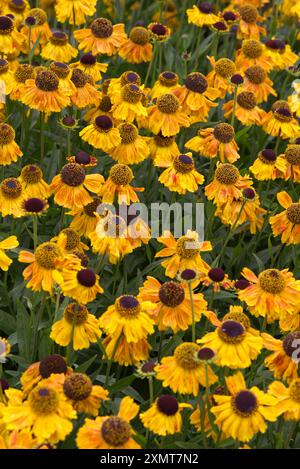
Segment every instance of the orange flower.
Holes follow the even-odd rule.
[[[256,100],[258,104],[268,101],[269,95],[277,96],[277,94],[273,87],[272,88],[273,83],[268,76],[266,72],[260,65],[254,65],[246,69],[244,73],[245,77],[243,88],[244,91],[248,91],[252,92],[256,96]]]
[[[250,91],[240,91],[237,96],[236,106],[235,113],[236,118],[244,125],[261,125],[264,121],[266,114],[264,110],[259,108],[257,104],[256,98],[254,93]],[[232,114],[234,106],[234,102],[235,101],[231,100],[223,105],[224,115],[228,119]]]
[[[300,198],[298,203],[293,203],[292,199],[287,192],[284,191],[277,194],[277,199],[280,204],[285,210],[277,215],[270,217],[270,224],[272,228],[273,235],[277,236],[281,235],[281,242],[287,244],[300,244]]]
[[[152,57],[152,51],[153,47],[149,40],[151,36],[149,31],[145,28],[141,26],[133,27],[129,34],[129,38],[123,42],[119,49],[119,55],[125,60],[129,63],[138,63],[149,62]]]
[[[90,28],[81,29],[74,31],[74,37],[79,43],[78,49],[86,52],[90,52],[94,55],[103,54],[110,56],[117,53],[118,49],[126,40],[126,34],[124,30],[124,24],[119,24],[113,25],[110,20],[103,18],[96,18],[91,24]]]
[[[277,339],[266,333],[262,333],[263,344],[266,349],[272,352],[265,360],[265,365],[274,373],[274,377],[278,379],[283,379],[289,382],[298,377],[299,357],[297,357],[296,357],[298,348],[300,339],[300,332],[291,332],[282,339],[284,340]]]
[[[155,134],[161,133],[164,137],[168,137],[178,134],[181,126],[186,127],[190,127],[190,120],[188,116],[183,112],[179,101],[177,97],[172,94],[165,94],[160,96],[157,100],[155,105],[149,107],[148,112],[149,117],[148,124],[150,130]]]
[[[220,98],[224,99],[226,92],[231,92],[232,86],[229,81],[232,75],[234,75],[236,71],[236,67],[234,63],[230,59],[226,58],[222,58],[216,61],[214,57],[209,57],[208,55],[208,59],[213,68],[213,70],[209,72],[206,78],[207,80],[208,86],[213,88],[219,91]]]
[[[257,9],[252,5],[247,3],[247,4],[240,6],[238,10],[241,17],[237,34],[238,38],[259,40],[260,35],[266,35],[266,30],[262,27],[257,25],[256,22],[260,22],[264,20],[264,18],[260,16]]]
[[[134,177],[130,167],[123,164],[115,164],[110,170],[109,176],[108,178],[99,191],[99,195],[102,196],[102,201],[105,203],[109,203],[113,204],[116,195],[117,196],[119,204],[123,204],[130,205],[131,201],[134,203],[140,201],[136,193],[137,192],[142,192],[145,188],[139,188],[130,186],[130,183]]]

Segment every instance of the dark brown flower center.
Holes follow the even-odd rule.
[[[292,165],[296,165],[300,166],[300,145],[296,144],[294,144],[288,146],[285,152],[285,156],[288,163]]]
[[[229,143],[233,140],[235,136],[235,132],[233,127],[229,124],[225,123],[221,123],[216,125],[213,132],[214,136],[219,142],[224,143]]]
[[[14,140],[15,136],[15,132],[13,128],[9,125],[5,123],[0,123],[0,145],[5,145],[9,144]]]
[[[242,390],[232,397],[232,405],[237,414],[243,417],[247,417],[251,415],[257,410],[258,404],[256,396],[250,391],[246,390]]]
[[[22,186],[18,179],[14,178],[7,178],[2,181],[0,188],[1,186],[1,191],[4,197],[8,199],[16,199],[21,195],[22,191]]]
[[[250,58],[254,59],[260,57],[263,51],[263,47],[261,43],[256,40],[251,39],[247,40],[244,40],[242,46],[242,50],[245,55]]]
[[[14,74],[14,78],[15,78],[17,82],[21,83],[25,83],[26,80],[34,78],[34,70],[32,66],[28,64],[19,64]]]
[[[41,181],[41,180],[43,176],[42,170],[36,165],[31,164],[23,167],[21,172],[21,176],[22,178],[26,184],[35,184]]]
[[[56,31],[57,32],[53,32],[51,37],[50,38],[50,42],[55,45],[64,45],[68,43],[68,36],[64,32]]]
[[[179,406],[177,401],[176,398],[170,395],[161,395],[157,400],[156,404],[159,411],[168,416],[172,416],[176,414],[178,412]]]
[[[97,208],[101,202],[101,199],[98,197],[94,197],[92,202],[91,202],[85,206],[84,207],[83,209],[85,214],[89,216],[94,218],[95,217],[95,213],[97,210]]]
[[[56,265],[56,261],[58,260],[61,255],[60,249],[59,249],[55,243],[51,242],[46,242],[44,243],[43,243],[37,247],[34,253],[37,264],[41,267],[47,270],[51,270],[55,269]]]
[[[184,154],[182,154],[175,157],[173,163],[175,170],[179,172],[179,173],[186,174],[190,172],[194,169],[194,163],[193,158],[188,155]]]
[[[132,124],[128,123],[124,123],[119,126],[119,132],[122,140],[122,144],[128,144],[132,143],[137,139],[138,135],[138,130],[136,126]]]
[[[154,141],[157,146],[163,148],[171,146],[174,142],[175,141],[175,137],[173,136],[169,137],[165,137],[160,134],[154,136]]]
[[[127,102],[130,103],[134,104],[140,102],[142,98],[142,93],[140,89],[137,85],[133,84],[127,84],[122,87],[121,92],[122,99]]]
[[[92,382],[90,378],[86,374],[80,373],[74,373],[66,377],[63,385],[63,389],[66,396],[70,399],[74,401],[81,401],[89,397],[92,391]]]
[[[293,204],[287,208],[286,213],[288,219],[291,223],[296,224],[300,224],[300,203],[295,203]]]
[[[283,343],[283,348],[286,354],[290,357],[292,357],[299,347],[300,335],[300,331],[295,331],[297,332],[292,332],[290,333],[284,338]]]
[[[285,279],[282,273],[277,269],[267,269],[259,274],[259,283],[261,288],[265,291],[272,294],[279,294],[284,290],[285,286]]]
[[[119,185],[125,186],[129,184],[132,180],[133,178],[133,174],[130,168],[127,166],[123,164],[116,164],[111,168],[110,173],[110,177],[114,184]]]
[[[172,114],[177,112],[180,106],[179,101],[177,97],[171,94],[164,94],[157,99],[157,106],[160,112],[168,114]]]
[[[208,86],[205,76],[198,72],[193,72],[188,75],[185,80],[185,87],[191,91],[198,93],[204,93],[206,90]]]
[[[83,324],[85,323],[88,317],[88,311],[86,307],[87,306],[76,304],[78,303],[72,302],[65,308],[64,312],[64,316],[65,320],[72,324],[78,325]]]
[[[129,423],[125,419],[116,416],[112,416],[107,418],[102,425],[101,432],[103,438],[107,443],[113,447],[119,447],[125,444],[129,440],[131,433],[131,429]]]
[[[219,336],[224,342],[232,344],[240,343],[244,339],[245,333],[245,329],[243,325],[239,322],[234,320],[229,319],[222,322],[221,326],[218,329],[218,334]]]
[[[257,65],[256,65],[249,67],[245,72],[245,74],[249,81],[255,84],[259,84],[263,83],[266,78],[267,75],[264,69],[261,67]]]
[[[91,31],[94,36],[98,38],[107,38],[111,36],[113,32],[113,26],[111,21],[105,18],[97,18],[92,22],[91,27]]]
[[[55,73],[58,77],[58,78],[65,79],[69,74],[69,68],[67,64],[59,62],[54,62],[50,64],[50,70]]]
[[[42,378],[47,379],[46,378],[50,377],[51,374],[66,374],[67,370],[67,365],[65,360],[62,356],[57,354],[53,354],[41,360],[39,366],[39,372],[42,377]]]
[[[162,73],[159,76],[159,81],[163,86],[167,87],[171,87],[177,84],[178,82],[178,75],[172,72],[167,71]]]
[[[141,45],[146,45],[150,40],[150,33],[146,28],[139,26],[137,26],[131,29],[129,36],[130,40],[136,44]]]
[[[240,175],[238,169],[234,166],[228,163],[223,163],[225,164],[220,164],[217,168],[215,172],[215,176],[218,182],[222,184],[228,185],[232,185],[236,184],[239,179]]]
[[[89,287],[87,288],[93,287],[96,283],[96,274],[90,269],[81,269],[77,274],[77,279],[80,284],[85,287]]]
[[[88,81],[88,75],[81,70],[81,69],[76,68],[72,70],[72,72],[71,79],[74,84],[76,87],[77,88],[83,88],[86,84]]]
[[[43,70],[39,72],[38,73],[35,80],[36,86],[41,90],[47,92],[52,92],[57,90],[59,85],[59,80],[57,76],[53,71],[47,70]]]
[[[236,67],[234,63],[229,59],[226,58],[222,58],[216,61],[215,68],[216,73],[223,77],[227,79],[231,77],[235,72],[236,71]]]
[[[70,163],[65,165],[62,169],[60,174],[62,182],[69,186],[74,187],[80,186],[84,181],[85,179],[85,173],[83,169],[79,164],[75,163]]]
[[[8,34],[12,32],[14,28],[14,23],[12,19],[10,17],[6,16],[0,16],[0,34],[3,35]]]
[[[257,9],[253,6],[249,4],[245,4],[247,5],[242,6],[239,8],[239,12],[241,16],[242,20],[243,20],[248,23],[255,23],[258,17],[258,13]]]
[[[212,281],[217,282],[221,282],[223,281],[225,277],[225,273],[224,273],[223,269],[216,267],[218,268],[213,268],[208,272],[208,276]]]
[[[103,115],[95,118],[95,125],[98,130],[102,132],[107,132],[111,130],[113,126],[113,122],[111,118],[109,116]]]
[[[255,108],[256,104],[256,99],[254,93],[249,91],[244,91],[237,95],[237,101],[239,105],[240,106],[247,110],[251,110]]]
[[[176,307],[180,305],[184,301],[185,297],[185,292],[183,287],[178,283],[172,282],[174,281],[170,281],[162,284],[159,290],[159,298],[162,303],[166,306],[171,307]]]

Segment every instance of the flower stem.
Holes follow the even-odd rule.
[[[42,162],[44,158],[45,148],[45,141],[44,130],[44,126],[45,122],[44,113],[40,111],[40,162]]]
[[[38,224],[37,220],[37,216],[32,216],[33,230],[33,238],[34,250],[36,250],[38,243],[38,235],[37,224]]]
[[[155,41],[153,45],[153,50],[151,59],[149,63],[145,79],[144,84],[145,88],[146,88],[152,67],[152,65],[155,71],[155,69],[154,65],[156,61],[157,51],[157,41]]]
[[[112,363],[113,363],[116,352],[121,338],[121,333],[116,341],[111,357],[108,361],[108,364],[106,372],[105,385],[106,387],[108,384]]]
[[[196,331],[195,318],[195,314],[193,298],[193,292],[191,282],[189,282],[188,285],[190,299],[192,315],[192,342],[195,342],[196,340]]]
[[[236,109],[237,97],[237,93],[238,85],[235,85],[234,88],[233,106],[233,107],[231,119],[231,124],[234,128],[235,116]]]

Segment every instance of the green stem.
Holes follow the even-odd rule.
[[[192,342],[195,342],[196,340],[196,329],[195,318],[195,314],[193,298],[193,294],[192,285],[190,281],[188,284],[188,285],[190,300],[192,315]]]
[[[36,355],[37,342],[38,336],[38,331],[40,323],[42,319],[46,301],[46,294],[44,291],[43,295],[38,312],[35,323],[33,334],[33,344],[32,361],[33,361]]]
[[[236,108],[237,100],[237,93],[238,85],[235,85],[234,88],[233,106],[233,107],[231,119],[231,123],[232,127],[234,127],[235,117]]]
[[[71,132],[68,128],[67,133],[67,155],[68,157],[71,156],[71,150],[72,152],[71,143]]]
[[[158,363],[160,360],[162,351],[162,347],[164,335],[164,333],[162,330],[160,333],[160,339],[158,351]]]
[[[37,216],[32,216],[33,230],[33,238],[34,250],[36,250],[38,243],[38,227]]]
[[[144,84],[145,88],[146,88],[152,67],[156,61],[157,49],[158,45],[156,40],[153,45],[153,50],[151,59],[149,63],[145,79]]]
[[[42,163],[44,158],[45,150],[45,143],[44,128],[45,120],[44,113],[40,111],[40,162]]]
[[[110,374],[112,363],[113,363],[116,352],[121,338],[121,333],[116,341],[112,354],[112,355],[108,362],[107,370],[106,371],[105,386],[107,386],[109,381]]]

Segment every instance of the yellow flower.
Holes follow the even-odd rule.
[[[114,127],[113,120],[109,116],[105,115],[99,115],[95,117],[94,122],[83,129],[81,131],[79,134],[82,139],[87,142],[95,148],[101,149],[105,152],[110,152],[116,148],[121,142],[121,137],[118,128]]]
[[[99,277],[92,269],[86,268],[79,263],[77,263],[72,266],[72,269],[64,268],[62,271],[61,277],[59,281],[60,286],[64,295],[72,298],[76,301],[80,303],[86,304],[93,301],[97,295],[103,293],[103,289],[99,284]]]
[[[90,28],[81,29],[74,31],[74,37],[79,43],[78,49],[86,52],[90,52],[96,56],[99,54],[105,54],[109,56],[116,54],[120,46],[126,41],[127,37],[124,28],[124,24],[119,24],[113,25],[110,20],[103,18],[97,18],[91,23]]]
[[[35,78],[35,72],[33,67],[29,64],[19,64],[19,62],[17,66],[13,73],[9,86],[10,94],[10,100],[20,100],[21,97],[24,91],[25,87],[26,80]]]
[[[64,108],[70,104],[70,100],[68,94],[65,93],[65,87],[60,83],[56,74],[49,70],[40,70],[37,74],[35,79],[30,79],[26,80],[20,99],[25,104],[31,108],[39,111],[48,113],[53,112],[59,112]]]
[[[267,133],[272,136],[279,136],[284,139],[297,138],[300,134],[300,129],[299,125],[297,121],[293,116],[288,103],[285,101],[276,101],[272,106],[271,111],[266,114],[262,122],[263,126],[263,130]]]
[[[56,343],[62,346],[68,346],[71,342],[74,350],[78,350],[88,348],[91,343],[95,343],[101,335],[101,332],[99,328],[98,322],[94,315],[90,313],[84,305],[80,305],[74,302],[69,304],[65,309],[63,314],[63,318],[54,323],[52,326],[50,337]]]
[[[78,163],[67,163],[62,169],[59,175],[56,175],[53,179],[50,188],[55,193],[54,200],[58,205],[68,208],[75,209],[80,209],[94,200],[87,190],[96,193],[100,190],[101,185],[104,180],[103,176],[99,174],[92,174],[86,175],[84,170]]]
[[[295,182],[300,182],[300,145],[298,144],[291,144],[287,146],[287,147],[284,154],[280,156],[282,156],[285,158],[286,162],[286,171],[285,178],[286,180],[290,179]]]
[[[6,94],[10,94],[13,88],[12,82],[13,80],[13,73],[9,66],[9,64],[8,60],[2,58],[1,60],[0,58],[0,79],[4,81],[5,87],[3,91]]]
[[[147,110],[144,106],[142,100],[144,96],[141,89],[135,84],[126,84],[121,88],[119,92],[116,92],[113,101],[113,105],[111,111],[114,118],[120,120],[130,123],[136,119],[140,117],[147,117]]]
[[[154,320],[150,316],[155,309],[155,305],[150,301],[144,301],[137,297],[130,295],[125,295],[118,297],[114,304],[108,307],[104,314],[100,317],[99,322],[101,328],[109,335],[115,337],[120,337],[122,334],[128,343],[136,343],[140,340],[146,337],[154,331]]]
[[[149,117],[148,124],[150,130],[155,134],[162,134],[162,136],[167,137],[173,136],[179,133],[181,126],[186,127],[190,127],[190,119],[182,110],[179,100],[175,95],[167,93],[162,95],[157,99],[156,104],[148,108],[148,113]]]
[[[73,210],[69,214],[73,215],[72,221],[70,225],[70,228],[74,229],[79,235],[88,238],[90,233],[94,231],[98,222],[96,215],[97,208],[101,202],[101,198],[94,196],[92,201],[82,207],[83,208]]]
[[[262,271],[258,277],[248,268],[243,268],[242,275],[251,283],[248,287],[238,292],[238,295],[241,301],[245,301],[251,314],[257,317],[260,316],[267,317],[267,321],[270,323],[280,318],[293,315],[299,303],[300,281],[294,279],[293,274],[286,269],[280,270],[273,268]]]
[[[283,340],[277,339],[266,333],[262,333],[264,349],[265,348],[273,353],[267,356],[264,362],[266,367],[270,369],[274,373],[274,377],[278,379],[283,379],[290,383],[294,379],[298,378],[299,358],[297,351],[300,342],[300,331],[292,332],[286,335]]]
[[[97,385],[93,385],[91,380],[85,373],[72,373],[65,377],[65,380],[63,386],[64,393],[68,399],[72,401],[73,408],[79,413],[83,412],[83,413],[91,415],[95,417],[98,415],[100,405],[102,401],[108,399],[108,391],[101,386]]]
[[[259,15],[257,8],[250,4],[246,3],[245,5],[241,5],[238,10],[241,18],[240,17],[239,28],[237,32],[237,38],[260,40],[260,35],[266,35],[266,29],[256,24],[257,22],[261,22],[265,19]]]
[[[209,57],[208,55],[208,59],[213,68],[213,70],[209,72],[206,78],[208,86],[213,88],[219,91],[220,98],[224,98],[227,92],[231,92],[232,86],[230,82],[231,76],[235,74],[236,70],[236,66],[230,59],[226,58],[221,58],[216,61],[214,57]]]
[[[173,72],[167,71],[164,72],[160,73],[158,79],[154,84],[150,93],[152,100],[159,97],[159,96],[170,93],[180,86],[178,85],[178,81],[179,79],[177,74]]]
[[[20,251],[18,259],[21,262],[29,264],[23,272],[23,276],[26,281],[28,281],[25,287],[30,288],[34,291],[38,291],[43,290],[51,294],[55,283],[56,283],[60,276],[60,270],[65,261],[62,250],[53,242],[46,242],[41,244],[35,249],[34,253],[27,251]]]
[[[211,25],[219,21],[219,17],[213,13],[213,5],[207,2],[201,2],[198,6],[194,5],[191,9],[187,9],[186,12],[188,19],[188,23],[192,23],[199,27]]]
[[[70,24],[79,26],[83,24],[87,21],[87,16],[93,16],[96,11],[96,0],[56,0],[55,5],[55,11],[57,20],[61,23],[65,23],[66,21]]]
[[[228,161],[229,163],[233,163],[240,158],[238,151],[239,148],[236,143],[235,138],[235,133],[234,129],[230,124],[224,123],[219,123],[213,128],[207,128],[198,131],[198,135],[187,141],[184,147],[199,153],[203,156],[210,158],[216,158],[218,155],[222,163],[223,162]]]
[[[82,55],[79,62],[72,63],[71,66],[72,68],[76,68],[81,70],[92,77],[95,83],[96,83],[101,80],[102,76],[102,73],[105,73],[107,71],[108,65],[107,63],[103,63],[97,62],[97,58],[90,53],[89,53]]]
[[[41,52],[41,57],[46,60],[50,60],[60,62],[69,62],[77,56],[78,52],[68,41],[68,37],[66,33],[58,31],[52,33],[51,37],[49,38],[49,42],[44,45]]]
[[[20,398],[19,403],[14,399],[9,399],[7,406],[2,409],[3,419],[8,430],[16,430],[29,429],[37,439],[38,443],[44,443],[46,440],[53,444],[65,439],[67,435],[71,433],[73,426],[71,420],[77,418],[76,413],[71,404],[65,396],[61,385],[64,380],[64,375],[54,375],[49,378],[41,381],[30,393],[26,400],[22,402],[22,392],[18,391]]]
[[[161,265],[166,269],[166,275],[173,279],[177,274],[178,272],[187,269],[191,269],[197,272],[201,271],[203,267],[208,266],[205,261],[201,257],[201,252],[211,251],[212,247],[210,242],[199,242],[197,233],[190,230],[188,230],[185,236],[181,237],[176,241],[171,233],[167,231],[164,232],[162,237],[158,237],[158,241],[167,246],[157,253],[156,253],[155,257],[165,257],[170,258],[163,261]]]
[[[192,72],[186,76],[184,86],[176,88],[173,92],[175,96],[177,96],[182,107],[182,111],[190,117],[190,122],[193,123],[207,120],[207,117],[211,108],[215,107],[219,104],[212,102],[221,95],[218,90],[210,87],[208,85],[206,77],[202,74],[198,72]]]
[[[231,319],[225,319],[217,328],[214,332],[207,333],[200,339],[197,342],[214,350],[217,356],[216,359],[216,364],[234,369],[241,368],[246,368],[251,365],[251,361],[256,359],[262,348],[263,343],[261,337],[251,334],[241,322]]]
[[[153,47],[150,41],[150,32],[145,28],[141,26],[136,26],[131,29],[129,34],[129,38],[124,41],[120,47],[118,53],[121,57],[129,63],[138,63],[149,62],[152,57],[152,51]]]
[[[293,52],[290,45],[281,40],[277,39],[270,39],[265,42],[266,49],[266,53],[268,54],[272,61],[276,70],[282,70],[292,66],[298,61],[299,57],[296,53]]]
[[[11,17],[7,16],[0,16],[0,52],[3,54],[10,54],[21,49],[22,44],[24,40],[23,36],[17,29],[14,21]]]
[[[110,359],[118,363],[123,366],[136,366],[141,362],[149,359],[149,352],[151,348],[148,343],[146,338],[142,338],[136,342],[127,342],[126,337],[122,335],[118,337],[108,335],[103,342],[108,359]]]
[[[37,47],[35,51],[35,55],[38,55],[40,51],[40,46],[44,44],[48,41],[51,36],[51,30],[47,21],[47,13],[43,9],[39,8],[34,8],[30,10],[29,9],[27,18],[32,16],[34,19],[34,25],[30,26],[31,28],[31,35],[30,48],[31,50],[39,38],[39,47]],[[29,26],[25,24],[21,29],[21,32],[23,36],[23,42],[22,51],[27,54],[29,53],[28,46]]]
[[[290,421],[292,420],[299,421],[300,417],[300,378],[295,378],[290,384],[288,388],[282,383],[278,381],[271,383],[268,391],[270,395],[278,400],[278,402],[275,407],[279,414],[279,415],[283,414],[285,420]]]
[[[118,200],[119,205],[123,204],[130,205],[131,201],[134,203],[140,201],[136,193],[137,192],[141,192],[145,189],[143,188],[132,187],[130,184],[134,177],[131,169],[127,166],[123,164],[116,164],[111,167],[108,178],[105,182],[100,189],[99,194],[102,198],[102,201],[105,203],[113,204],[116,195]]]
[[[300,244],[300,199],[297,203],[293,203],[292,199],[287,192],[283,191],[277,194],[277,199],[280,204],[285,210],[277,215],[270,217],[270,223],[274,237],[281,235],[281,242],[287,244]]]
[[[146,301],[150,301],[156,305],[155,311],[153,312],[152,317],[155,321],[160,331],[166,330],[170,327],[175,333],[181,330],[186,330],[192,323],[192,314],[188,288],[187,284],[182,284],[172,281],[161,283],[153,277],[147,275],[147,279],[139,290],[139,297]],[[195,309],[195,320],[199,321],[202,315],[207,310],[207,304],[202,293],[194,293],[193,298]]]
[[[245,75],[244,79],[243,90],[252,92],[256,96],[256,100],[258,104],[268,101],[269,95],[277,96],[277,94],[273,87],[273,83],[262,66],[254,65],[245,70],[244,75]]]
[[[203,361],[198,358],[198,354],[201,348],[196,344],[191,342],[184,342],[177,347],[174,352],[174,355],[169,357],[163,357],[160,364],[155,367],[156,378],[163,381],[163,386],[171,388],[173,392],[178,392],[181,394],[192,394],[197,397],[200,385],[204,387],[209,384],[210,385],[216,383],[218,378],[214,373],[209,365],[204,364]],[[208,379],[208,384],[206,380],[206,373],[205,368],[207,365]]]
[[[12,235],[14,236],[9,236],[9,237],[0,241],[0,269],[6,272],[13,261],[9,258],[5,252],[6,250],[13,249],[19,246],[19,243],[16,236]]]
[[[278,178],[283,178],[286,172],[286,162],[283,156],[279,156],[277,157],[273,150],[266,149],[259,152],[258,157],[254,162],[252,166],[249,167],[249,169],[254,175],[257,180],[274,180]]]
[[[167,167],[173,162],[174,158],[180,154],[180,152],[175,140],[174,136],[169,137],[165,137],[160,134],[158,134],[148,138],[148,143],[150,152],[150,156],[153,160],[154,166]]]
[[[42,198],[47,198],[51,195],[50,186],[43,180],[43,174],[42,169],[37,165],[31,164],[23,167],[20,175],[18,179],[21,182],[25,196],[35,198],[33,197]]]
[[[119,163],[124,164],[137,164],[144,160],[149,156],[150,150],[147,141],[146,137],[140,136],[137,128],[134,124],[128,123],[123,123],[118,126],[119,133],[121,138],[121,143],[110,151],[108,152],[111,157]]]
[[[257,102],[255,94],[251,91],[239,91],[237,97],[236,103],[235,114],[236,118],[243,124],[248,126],[253,125],[263,125],[266,115],[265,111],[257,106]],[[223,105],[224,115],[227,119],[232,115],[235,101],[231,100]]]
[[[22,202],[24,198],[24,195],[22,186],[18,179],[10,177],[3,180],[0,185],[0,211],[3,217],[8,215],[12,215],[16,218],[22,216]]]
[[[191,404],[179,403],[177,402],[176,398],[171,395],[160,395],[147,411],[140,414],[140,418],[144,426],[155,434],[163,436],[168,435],[172,435],[181,431],[182,423],[181,411],[185,408],[191,408]]]
[[[91,76],[84,72],[78,68],[73,68],[72,71],[71,80],[75,86],[75,92],[71,96],[71,101],[77,108],[81,109],[86,107],[97,103],[99,99],[99,93],[94,86],[94,82]]]
[[[260,42],[254,39],[245,39],[242,43],[241,49],[237,50],[236,63],[235,61],[237,70],[243,71],[247,69],[252,66],[256,65],[262,67],[267,73],[275,67],[275,62],[271,58],[268,53],[265,46]]]
[[[138,414],[139,406],[135,403],[131,397],[126,396],[121,401],[117,416],[104,416],[98,417],[94,420],[86,419],[83,425],[79,430],[77,434],[76,442],[78,449],[140,449],[140,445],[137,444],[133,438],[134,432],[130,425],[130,421]]]
[[[192,157],[192,153],[188,153],[186,154],[181,154],[175,157],[172,163],[169,168],[165,169],[160,176],[158,180],[171,191],[179,192],[177,193],[181,194],[185,194],[188,192],[195,192],[198,190],[198,186],[204,182],[204,176],[198,172],[195,168],[194,161]]]
[[[272,422],[276,421],[278,414],[276,407],[277,399],[263,392],[256,387],[247,389],[245,381],[241,372],[229,377],[225,377],[227,387],[231,395],[227,396],[214,394],[213,397],[217,404],[211,408],[211,412],[216,416],[215,422],[224,435],[228,438],[230,437],[236,440],[244,442],[250,441],[255,434],[259,432],[264,433],[267,429],[266,420]]]

